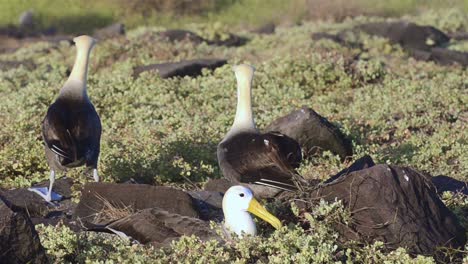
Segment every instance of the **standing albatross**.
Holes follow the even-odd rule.
[[[96,182],[99,181],[97,169],[98,160],[100,149],[101,125],[100,119],[87,94],[87,74],[89,58],[90,53],[96,42],[96,40],[88,36],[84,35],[73,39],[76,45],[77,51],[76,59],[71,73],[67,81],[61,89],[58,97],[54,103],[49,107],[42,124],[42,134],[45,145],[45,152],[50,170],[50,184],[46,195],[41,190],[36,188],[30,188],[30,190],[36,192],[48,202],[54,199],[60,199],[60,197],[52,197],[52,190],[55,179],[56,171],[65,171],[70,168],[77,167],[84,165],[93,171],[93,177]]]
[[[254,120],[251,99],[251,90],[254,71],[254,67],[244,64],[233,67],[237,82],[237,106],[235,118],[232,126],[230,130],[219,144],[217,150],[218,161],[224,177],[237,184],[240,183],[248,184],[249,188],[253,189],[257,194],[264,193],[263,196],[271,196],[280,190],[297,190],[296,180],[300,179],[294,170],[299,166],[302,158],[300,146],[295,140],[277,132],[260,133],[257,129]],[[258,187],[262,184],[263,188]]]

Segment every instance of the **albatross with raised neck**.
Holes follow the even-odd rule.
[[[47,113],[42,124],[42,133],[47,161],[50,168],[50,177],[49,188],[30,188],[31,191],[35,192],[49,202],[53,200],[59,200],[60,196],[52,192],[54,182],[57,171],[65,171],[70,168],[78,167],[84,165],[92,171],[94,180],[99,181],[97,168],[100,149],[101,125],[100,119],[87,94],[87,77],[89,58],[91,51],[97,41],[89,36],[83,35],[73,39],[77,49],[77,53],[75,62],[69,78],[61,89],[58,97],[53,104],[49,106]]]
[[[237,106],[235,118],[231,128],[222,141],[218,144],[217,153],[218,161],[224,177],[237,184],[241,183],[248,184],[247,186],[255,191],[258,190],[257,186],[260,185],[271,191],[272,189],[293,191],[297,189],[297,180],[301,180],[298,176],[295,170],[300,164],[302,157],[300,145],[295,140],[277,132],[260,133],[256,127],[254,120],[252,108],[251,90],[254,72],[254,68],[246,64],[241,64],[233,67],[237,83]]]

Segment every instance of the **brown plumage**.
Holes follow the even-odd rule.
[[[302,180],[300,176],[296,173],[295,169],[298,168],[302,158],[300,145],[293,139],[277,132],[271,132],[263,134],[258,131],[255,125],[251,102],[251,85],[254,71],[253,67],[246,65],[234,66],[234,71],[237,79],[238,99],[235,119],[232,127],[223,140],[219,143],[217,151],[218,162],[225,178],[237,184],[242,183],[246,184],[260,196],[271,196],[276,193],[271,188],[283,190],[293,190],[297,189],[297,180]],[[265,186],[269,190],[259,190],[258,186],[252,185],[253,184]]]
[[[45,144],[46,155],[50,169],[63,171],[67,169],[84,165],[92,169],[96,169],[100,150],[101,123],[98,115],[94,107],[89,100],[79,101],[75,101],[65,98],[58,98],[49,108],[46,116],[43,121],[42,129],[42,133]]]
[[[249,132],[242,132],[231,137],[227,140],[222,142],[218,145],[218,159],[223,175],[231,181],[237,183],[252,183],[289,190],[295,190],[296,186],[293,180],[293,176],[301,161],[301,150],[299,144],[292,139],[284,135],[277,133],[268,133],[264,134]]]
[[[45,148],[46,157],[51,171],[49,187],[46,195],[41,191],[36,188],[30,188],[30,190],[35,192],[42,196],[45,200],[50,202],[52,199],[52,189],[55,178],[56,171],[63,171],[67,169],[84,165],[93,170],[93,176],[96,181],[99,181],[97,170],[98,159],[100,150],[101,124],[99,117],[94,107],[88,97],[86,87],[88,63],[90,53],[96,41],[87,35],[74,38],[77,49],[77,55],[73,69],[68,79],[60,91],[58,98],[49,108],[42,124],[42,132]]]

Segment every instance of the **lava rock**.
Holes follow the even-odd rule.
[[[53,191],[59,194],[64,198],[62,199],[70,199],[72,195],[72,190],[71,190],[74,183],[74,181],[72,178],[64,177],[59,179],[54,182]],[[32,186],[34,187],[49,187],[49,181],[42,181]]]
[[[196,44],[199,44],[203,42],[206,42],[206,40],[195,33],[187,30],[175,29],[173,30],[169,30],[162,32],[159,33],[160,36],[168,41],[172,42],[181,41],[188,41],[192,42]]]
[[[229,35],[227,38],[223,39],[217,38],[219,39],[209,40],[205,41],[210,45],[222,46],[231,47],[238,47],[243,45],[247,43],[248,41],[248,39],[244,37],[236,35],[229,33]]]
[[[342,200],[345,208],[349,208],[352,219],[348,225],[336,225],[337,230],[341,233],[341,239],[360,241],[366,243],[371,243],[377,240],[384,242],[387,248],[391,250],[401,247],[407,248],[411,254],[435,255],[437,259],[442,256],[438,250],[439,247],[463,248],[466,242],[466,233],[454,215],[443,203],[439,198],[429,178],[410,168],[384,165],[376,165],[369,168],[345,174],[332,182],[324,185],[310,193],[312,200],[324,199],[329,202],[333,202],[337,199]]]
[[[22,66],[29,70],[34,70],[36,67],[35,63],[33,61],[29,60],[24,60],[26,61],[0,61],[0,69],[1,71],[5,71],[18,68]]]
[[[97,30],[94,32],[93,37],[99,40],[102,40],[110,38],[118,37],[124,35],[125,35],[125,25],[121,23],[115,23],[113,24],[108,26]]]
[[[194,203],[196,207],[197,212],[199,213],[200,219],[207,221],[213,220],[214,221],[220,222],[224,219],[224,215],[222,209],[223,193],[215,191],[190,191],[189,194],[194,200]]]
[[[436,188],[438,193],[440,194],[447,191],[449,192],[458,193],[463,193],[464,195],[468,195],[468,182],[466,182],[460,181],[450,177],[442,175],[438,175],[440,176],[432,177],[432,182]]]
[[[174,214],[191,217],[198,217],[198,214],[193,203],[193,199],[186,193],[180,190],[169,187],[159,186],[154,186],[143,184],[122,184],[100,183],[87,183],[82,190],[82,195],[79,203],[74,212],[74,217],[77,221],[82,222],[85,227],[90,228],[101,225],[107,225],[108,223],[132,214],[137,211],[156,207]],[[121,212],[116,215],[115,212]]]
[[[431,49],[431,54],[429,60],[430,60],[443,65],[449,65],[455,63],[457,63],[464,67],[468,67],[468,54],[467,52],[463,52],[451,50],[443,48],[435,48]]]
[[[204,188],[205,191],[217,192],[224,193],[232,186],[235,185],[227,179],[223,178],[219,179],[210,179],[205,183]]]
[[[270,23],[265,24],[262,26],[258,28],[253,30],[252,32],[254,33],[267,35],[274,34],[275,32],[276,27],[274,23],[270,22]]]
[[[18,264],[27,263],[49,263],[44,249],[41,244],[37,233],[33,225],[27,215],[22,212],[15,212],[0,199],[0,263]]]
[[[136,78],[143,72],[150,71],[157,71],[161,78],[165,78],[189,76],[195,77],[202,74],[202,69],[208,69],[213,70],[226,64],[228,60],[220,59],[197,59],[195,60],[189,60],[185,61],[156,64],[135,67],[133,71],[133,77]]]
[[[304,159],[315,154],[320,150],[328,150],[338,155],[343,159],[353,154],[352,147],[350,141],[346,139],[339,129],[323,117],[310,108],[306,107],[301,108],[275,120],[265,128],[265,131],[277,131],[296,140],[300,144],[304,154]]]
[[[16,211],[21,211],[28,214],[31,217],[45,217],[49,214],[50,209],[46,202],[45,202],[41,196],[26,189],[15,189],[11,190],[0,190],[0,198],[11,208]]]
[[[443,32],[431,26],[421,26],[416,24],[403,21],[396,22],[382,22],[362,24],[356,27],[356,28],[365,32],[368,34],[381,36],[389,39],[393,43],[399,43],[402,47],[407,48],[429,51],[434,47],[439,47],[449,42],[450,38]]]

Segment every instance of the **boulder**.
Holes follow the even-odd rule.
[[[206,41],[206,40],[195,33],[187,30],[175,29],[173,30],[169,30],[162,32],[158,34],[164,39],[171,42],[182,41],[188,41],[192,42],[196,44],[199,44]]]
[[[397,22],[382,22],[362,24],[356,27],[358,29],[370,35],[376,35],[387,38],[393,43],[399,44],[403,47],[408,48],[429,51],[434,47],[439,47],[444,45],[450,41],[450,38],[443,32],[431,26],[421,26],[414,23],[403,21],[399,21]]]
[[[301,108],[275,120],[265,128],[265,131],[277,131],[297,141],[301,146],[305,158],[309,157],[317,153],[321,150],[328,150],[338,155],[343,159],[353,154],[352,147],[350,141],[346,138],[344,136],[338,128],[332,124],[325,118],[320,115],[310,108],[306,107]]]
[[[212,40],[207,40],[206,42],[210,45],[222,46],[231,47],[238,47],[243,45],[247,43],[248,39],[244,37],[229,33],[227,38],[219,38]]]
[[[440,194],[447,191],[450,192],[457,193],[461,193],[465,195],[468,195],[468,182],[460,181],[450,177],[442,175],[440,175],[431,178],[432,182],[434,185],[438,193]]]
[[[15,211],[22,211],[26,213],[31,217],[36,218],[47,218],[50,216],[56,217],[59,213],[64,215],[71,212],[75,206],[71,201],[71,187],[73,184],[73,180],[69,178],[62,178],[55,181],[53,190],[63,196],[64,200],[61,201],[52,205],[46,202],[37,194],[30,191],[25,188],[21,189],[5,190],[0,190],[0,198],[4,200],[5,203]],[[33,186],[34,187],[48,187],[49,183],[48,181],[44,181]]]
[[[35,63],[33,61],[29,60],[26,60],[22,61],[0,61],[0,71],[5,71],[18,68],[22,66],[29,70],[34,70],[36,67]]]
[[[114,221],[131,215],[138,211],[150,208],[158,208],[174,214],[191,217],[199,217],[192,199],[187,193],[180,190],[169,187],[159,186],[154,186],[143,184],[124,184],[102,183],[87,183],[82,190],[82,195],[79,203],[74,212],[74,218],[88,228],[93,228],[96,226],[102,226]]]
[[[387,248],[391,250],[401,247],[407,248],[411,254],[435,255],[437,259],[440,255],[439,247],[448,247],[462,249],[466,242],[466,234],[464,229],[459,223],[456,217],[443,203],[439,198],[429,178],[410,168],[384,165],[374,165],[372,167],[343,174],[333,181],[309,193],[311,201],[322,199],[332,203],[336,199],[342,200],[345,208],[349,208],[352,220],[348,225],[342,224],[336,226],[343,240],[352,240],[371,243],[377,240],[384,242]]]
[[[20,212],[16,212],[9,208],[0,198],[0,263],[16,264],[29,263],[49,263],[44,249],[41,244],[37,233],[27,214]]]
[[[200,219],[207,221],[211,221],[209,220],[220,222],[224,219],[224,215],[222,209],[222,203],[224,192],[210,191],[188,191],[189,195],[194,199],[194,204],[199,215]]]
[[[134,68],[133,73],[133,77],[136,78],[143,72],[150,71],[157,71],[161,78],[165,78],[189,76],[195,77],[202,74],[202,69],[208,69],[213,70],[226,64],[228,60],[220,59],[197,59],[195,60],[191,60],[176,62],[172,62],[157,64],[153,64],[145,66],[139,66]]]
[[[93,37],[99,40],[102,40],[110,38],[118,37],[124,35],[125,35],[125,25],[121,23],[115,23],[110,25],[103,28],[99,29],[94,32]]]
[[[227,179],[226,178],[222,178],[220,179],[210,179],[205,183],[204,188],[205,191],[217,192],[224,193],[232,186],[235,185]]]
[[[262,34],[267,35],[274,34],[275,32],[276,27],[274,23],[270,22],[263,25],[258,28],[253,30],[252,32],[258,34]]]

